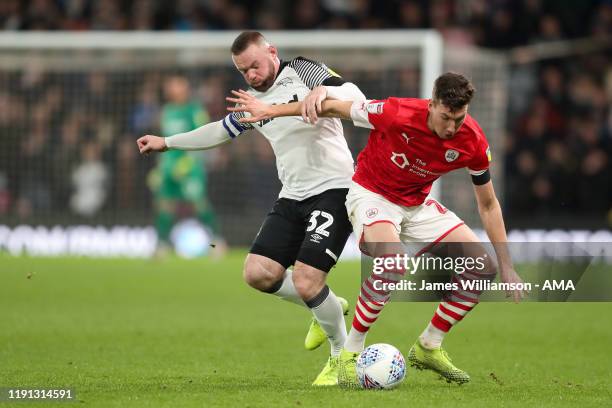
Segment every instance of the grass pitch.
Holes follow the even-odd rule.
[[[458,386],[439,381],[433,373],[410,370],[400,388],[390,391],[346,391],[338,389],[314,389],[309,385],[327,359],[328,347],[308,353],[302,346],[309,319],[308,311],[248,288],[240,278],[244,253],[235,252],[224,261],[168,259],[164,261],[12,258],[0,255],[0,387],[74,388],[80,406],[121,407],[217,407],[329,407],[441,406],[458,407],[510,407],[611,406],[612,360],[612,303],[482,304],[447,336],[445,345],[455,363],[473,376],[470,385]],[[390,303],[369,335],[368,343],[385,342],[398,346],[405,355],[433,314],[435,303]],[[343,263],[332,271],[329,282],[334,291],[354,302],[359,286],[359,264]],[[30,404],[0,402],[0,406],[22,407]],[[62,403],[47,403],[43,406],[67,406]]]

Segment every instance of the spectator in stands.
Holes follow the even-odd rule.
[[[108,191],[109,172],[108,165],[102,162],[101,146],[95,141],[90,141],[83,145],[81,149],[81,161],[75,168],[71,175],[71,179],[73,186],[73,190],[70,200],[70,207],[76,214],[87,217],[91,217],[99,212],[106,202]]]
[[[401,0],[385,2],[370,0],[301,0],[293,3],[276,0],[178,0],[171,2],[151,0],[66,0],[0,0],[0,30],[198,30],[243,29],[250,26],[263,29],[436,28],[447,38],[447,44],[467,43],[504,50],[511,47],[583,37],[609,38],[612,32],[612,1],[553,2],[544,0],[498,1],[474,0]],[[147,172],[130,161],[130,134],[154,133],[158,125],[160,106],[159,87],[168,73],[155,67],[142,74],[118,74],[101,69],[90,73],[72,73],[69,79],[43,70],[34,61],[21,73],[0,72],[0,139],[4,142],[0,154],[0,213],[5,207],[25,218],[37,210],[66,207],[72,188],[68,175],[80,168],[79,181],[96,174],[97,194],[96,206],[73,205],[82,214],[95,214],[113,193],[125,198],[132,190],[133,178]],[[506,207],[513,215],[512,220],[532,216],[534,211],[561,217],[579,211],[601,218],[612,212],[612,157],[612,74],[607,53],[516,64],[511,67],[507,131],[506,182]],[[213,120],[225,115],[224,95],[233,85],[225,72],[194,71],[195,96],[204,103]],[[244,169],[245,178],[249,175],[245,156],[267,172],[271,166],[267,152],[255,143],[244,151],[232,152],[231,163],[222,148],[206,164],[211,174],[224,174],[225,169]],[[408,66],[385,79],[412,94],[418,93],[419,73]],[[256,192],[262,201],[276,187],[272,182]],[[114,179],[110,179],[108,163],[112,159],[121,161]],[[367,89],[369,81],[366,75],[357,72],[350,74]],[[110,201],[124,209],[137,200],[119,199]],[[72,202],[84,203],[82,188]],[[379,86],[365,93],[381,96]],[[211,191],[215,191],[216,177],[211,177]]]

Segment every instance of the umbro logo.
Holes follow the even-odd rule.
[[[316,234],[312,234],[311,237],[310,241],[316,243],[320,243],[320,241],[324,238],[320,235],[315,233]]]

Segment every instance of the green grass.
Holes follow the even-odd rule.
[[[410,371],[400,388],[388,392],[348,391],[337,389],[312,389],[310,383],[326,359],[327,347],[309,353],[301,346],[310,315],[304,310],[248,288],[240,279],[244,253],[234,253],[224,262],[169,259],[161,262],[134,260],[41,259],[0,257],[0,387],[73,388],[83,406],[118,407],[286,406],[381,407],[389,406],[510,407],[609,406],[612,396],[612,353],[612,303],[482,304],[446,338],[445,345],[456,364],[470,373],[474,381],[460,388],[438,380],[432,373]],[[429,303],[397,303],[389,305],[369,336],[368,342],[386,342],[398,346],[405,354],[429,320],[436,305]],[[330,287],[353,302],[359,286],[359,264],[344,263],[330,274]],[[43,406],[66,405],[50,403]],[[10,404],[0,402],[0,408]]]

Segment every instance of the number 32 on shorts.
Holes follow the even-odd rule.
[[[330,233],[326,229],[332,225],[334,221],[334,217],[330,214],[324,211],[314,210],[311,214],[308,227],[306,231],[309,232],[315,230],[315,233],[328,237],[329,237]],[[323,222],[317,226],[319,216],[323,218]]]

